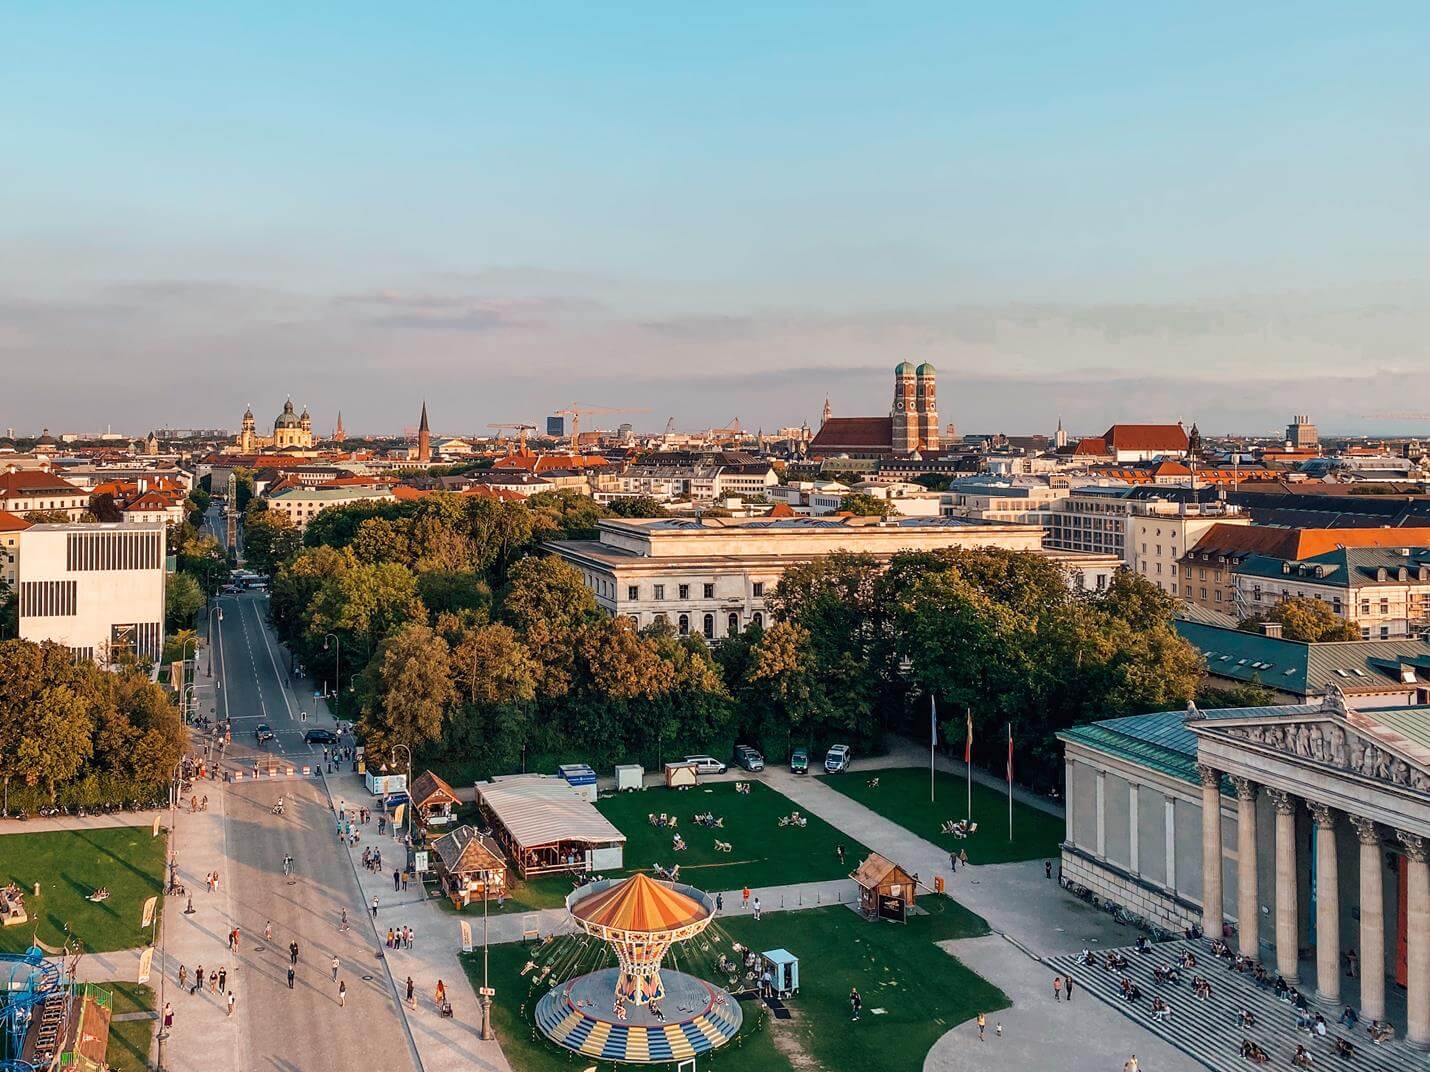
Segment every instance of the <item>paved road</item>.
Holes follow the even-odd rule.
[[[373,1068],[402,1072],[418,1068],[398,1004],[364,914],[363,900],[345,850],[336,841],[331,803],[321,779],[297,777],[214,785],[222,792],[222,878],[225,896],[213,899],[204,892],[201,873],[186,877],[200,911],[197,921],[212,948],[185,949],[183,958],[223,963],[224,935],[236,924],[243,935],[232,976],[238,982],[237,1045],[226,1058],[238,1070],[269,1069],[284,1072]],[[233,719],[234,743],[223,758],[227,766],[237,753],[256,754],[252,731],[261,720],[270,723],[278,737],[263,748],[301,762],[322,751],[302,741],[305,729],[333,724],[325,711],[318,714],[319,722],[300,722],[298,696],[290,689],[285,654],[265,622],[266,598],[245,594],[221,598],[223,614],[210,649],[215,658],[218,714]],[[174,1058],[200,1058],[202,1051],[175,1026]],[[288,943],[297,940],[301,955],[293,990],[287,986]],[[346,1007],[340,1007],[330,965],[334,954],[340,959],[339,978],[347,983]],[[282,874],[285,854],[297,861],[291,881]],[[285,815],[274,815],[271,808],[280,795],[285,799]],[[346,908],[352,927],[343,933],[337,923]],[[181,1026],[186,1004],[198,1000],[185,995],[178,1001]],[[265,925],[272,921],[273,942],[263,940]]]

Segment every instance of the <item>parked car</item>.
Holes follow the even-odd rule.
[[[684,757],[684,762],[695,765],[698,774],[723,774],[728,770],[727,765],[708,755],[694,755]]]
[[[735,760],[745,771],[756,772],[763,770],[765,765],[764,758],[760,752],[752,746],[744,745],[737,745],[735,749]]]
[[[849,764],[851,757],[849,746],[842,744],[836,744],[829,749],[826,756],[824,765],[827,773],[840,773],[846,770]]]
[[[259,723],[255,731],[257,742],[261,744],[266,741],[275,739],[275,733],[269,724],[265,723]]]
[[[806,774],[808,770],[808,751],[804,748],[797,748],[792,751],[789,762],[790,769],[793,774]]]
[[[314,744],[331,744],[336,742],[337,738],[333,732],[325,728],[315,728],[307,731],[304,736],[305,743]]]

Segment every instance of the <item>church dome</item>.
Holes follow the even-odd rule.
[[[903,361],[896,366],[895,371],[896,375],[912,375],[915,370],[911,362]]]
[[[921,377],[935,375],[935,368],[930,362],[924,362],[919,365],[916,370],[916,375]]]
[[[295,412],[291,400],[288,400],[285,404],[282,412],[276,420],[274,424],[275,429],[286,428],[298,428],[300,424],[300,419]]]

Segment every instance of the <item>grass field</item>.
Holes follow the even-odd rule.
[[[161,892],[167,835],[152,838],[148,827],[122,827],[71,831],[0,835],[0,885],[14,881],[24,892],[29,924],[0,928],[0,952],[18,952],[28,947],[36,925],[40,941],[55,947],[64,942],[67,932],[80,939],[88,953],[131,948],[147,943],[149,932],[140,929],[144,900]],[[108,888],[111,897],[98,904],[85,898],[101,885]],[[33,896],[32,887],[39,882],[41,896]]]
[[[816,817],[808,816],[807,827],[779,827],[778,818],[798,809],[790,799],[758,782],[749,782],[750,794],[736,794],[734,782],[720,782],[680,792],[659,788],[602,798],[596,807],[627,836],[624,858],[627,870],[650,870],[654,864],[681,865],[681,879],[708,890],[731,890],[746,886],[769,886],[845,878],[869,851]],[[678,829],[689,847],[679,854],[671,850],[673,830],[651,826],[647,815],[665,812],[679,817]],[[693,815],[709,811],[724,818],[724,829],[711,829],[693,824]],[[733,845],[731,853],[716,852],[714,844],[717,839]],[[844,846],[846,862],[840,863],[835,847]]]
[[[113,1072],[147,1072],[150,1046],[158,1022],[149,1018],[112,1023],[105,1059]],[[112,993],[112,1014],[116,1016],[154,1010],[155,993],[149,986],[130,983],[107,982],[100,985]]]
[[[572,890],[572,879],[564,875],[557,875],[522,881],[518,880],[516,887],[500,907],[494,898],[487,906],[488,913],[493,916],[562,907],[566,896]],[[443,896],[438,903],[447,912],[469,918],[481,919],[484,907],[479,900],[463,909],[458,909],[449,898]]]
[[[1013,806],[1013,840],[1008,839],[1008,808],[1006,794],[974,782],[972,789],[972,818],[980,824],[977,833],[962,840],[939,832],[946,820],[966,818],[968,785],[964,777],[940,771],[935,778],[935,804],[929,802],[929,775],[927,769],[901,768],[824,777],[823,783],[927,840],[949,849],[967,849],[970,863],[985,864],[1038,859],[1056,859],[1064,833],[1064,820],[1016,801]],[[876,776],[879,784],[871,789],[867,783]]]
[[[986,923],[945,897],[927,897],[919,902],[927,914],[913,914],[908,924],[868,923],[844,906],[771,914],[757,924],[752,918],[722,919],[711,934],[722,946],[734,939],[758,949],[785,947],[800,957],[801,993],[789,1001],[793,1019],[771,1021],[757,1002],[744,1003],[745,1025],[735,1041],[700,1060],[699,1067],[735,1072],[836,1072],[843,1069],[877,1069],[892,1072],[918,1072],[932,1043],[947,1030],[982,1011],[990,1012],[1008,1006],[1005,995],[937,947],[934,942],[986,933]],[[497,994],[493,1009],[494,1023],[503,1049],[515,1072],[562,1072],[595,1066],[606,1072],[618,1067],[572,1054],[546,1041],[532,1025],[533,1006],[547,987],[519,974],[532,951],[528,946],[509,944],[491,949],[491,975]],[[857,985],[864,1000],[864,1015],[857,1024],[849,1019],[849,987]],[[481,956],[463,958],[474,987],[481,985]],[[681,968],[707,975],[676,950],[672,958]]]

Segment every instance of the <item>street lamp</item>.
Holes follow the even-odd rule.
[[[326,633],[324,640],[323,650],[327,651],[329,647],[328,640],[333,640],[335,655],[335,680],[334,693],[339,705],[339,713],[341,713],[340,682],[340,638],[334,633]]]
[[[182,784],[182,770],[187,758],[182,758],[175,764],[171,786],[171,809],[169,835],[168,883],[165,895],[173,888],[177,869],[177,806]],[[157,1067],[161,1072],[164,1068],[164,1042],[169,1037],[162,1024],[163,1010],[166,1004],[166,987],[168,971],[167,954],[167,928],[163,925],[168,913],[164,913],[159,919],[160,935],[159,943],[160,969],[160,990],[158,1006],[161,1018],[160,1027],[157,1033]]]
[[[491,1003],[494,992],[489,986],[488,967],[488,912],[489,890],[491,874],[490,870],[483,870],[483,984],[479,992],[479,1000],[481,1011],[481,1021],[480,1038],[484,1041],[491,1041],[494,1037],[491,1027],[490,1018]]]
[[[192,692],[200,688],[209,688],[209,685],[197,683],[187,685],[183,690],[181,706],[181,716],[187,724],[188,718],[188,714],[192,700]],[[217,690],[218,684],[216,681],[213,686]]]
[[[219,624],[223,622],[223,611],[221,607],[215,605],[210,608],[209,632],[212,646],[215,632],[214,627],[215,613]],[[212,678],[214,674],[214,661],[212,650],[208,665],[207,676]]]

